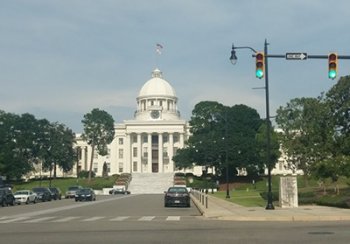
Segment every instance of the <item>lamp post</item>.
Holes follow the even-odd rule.
[[[266,38],[265,40],[264,46],[265,76],[265,87],[266,109],[266,128],[267,146],[266,150],[267,154],[267,159],[266,159],[268,170],[268,190],[267,203],[266,210],[273,210],[274,208],[272,200],[271,173],[270,157],[271,151],[270,152],[271,146],[270,147],[271,141],[271,133],[270,135],[271,127],[270,117],[269,104],[269,91],[268,70],[268,47],[267,49],[268,44]],[[251,47],[245,46],[240,47],[236,47],[232,45],[230,60],[233,65],[235,65],[237,61],[237,58],[235,50],[238,49],[249,49],[255,53],[256,55],[257,51]]]

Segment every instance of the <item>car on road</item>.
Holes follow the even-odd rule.
[[[68,189],[65,194],[65,198],[75,198],[76,192],[82,189],[82,187],[80,186],[72,186],[68,187]]]
[[[26,204],[33,203],[35,204],[37,200],[37,196],[33,191],[29,190],[19,190],[14,193],[15,200],[17,204],[25,203]]]
[[[0,205],[4,207],[9,205],[14,206],[15,204],[15,198],[12,192],[12,190],[7,187],[3,188],[0,188]]]
[[[109,192],[109,194],[113,195],[120,194],[126,194],[124,195],[129,194],[131,194],[131,192],[122,188],[113,188],[115,189],[111,189]]]
[[[190,207],[191,205],[190,201],[191,203],[190,195],[186,187],[175,186],[173,187],[169,187],[167,191],[163,192],[165,193],[164,198],[164,205],[165,207],[176,206],[181,206]]]
[[[61,190],[57,187],[49,187],[50,192],[51,190],[51,195],[52,199],[57,200],[61,200],[62,196],[62,194]]]
[[[75,195],[75,201],[94,201],[96,200],[96,196],[93,190],[94,189],[88,188],[85,188],[78,190]]]
[[[44,202],[46,201],[50,201],[52,200],[51,191],[50,192],[49,188],[45,187],[34,187],[33,189],[32,187],[32,191],[37,195],[37,200],[40,201]]]

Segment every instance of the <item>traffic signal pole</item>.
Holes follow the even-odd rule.
[[[256,61],[256,77],[261,79],[261,78],[265,77],[265,87],[266,109],[266,139],[267,147],[266,152],[267,156],[266,163],[268,170],[268,184],[267,203],[266,210],[273,210],[274,208],[273,204],[272,191],[271,173],[272,167],[270,160],[271,156],[271,124],[270,120],[269,99],[269,91],[268,68],[268,58],[283,58],[287,60],[295,60],[318,59],[327,59],[330,63],[330,57],[333,53],[326,55],[308,55],[307,53],[299,52],[287,53],[283,55],[281,54],[268,54],[268,44],[265,38],[263,57],[264,55],[264,62],[262,71],[263,71],[262,75],[257,75],[258,67],[258,58]],[[236,49],[250,49],[255,54],[251,55],[256,58],[261,52],[256,51],[253,47],[245,46],[236,47],[232,45],[231,55],[230,60],[233,65],[237,63]],[[350,59],[349,55],[336,55],[336,59]],[[328,78],[334,79],[336,77],[336,73],[334,76]],[[337,69],[337,63],[335,60],[336,67]],[[328,68],[330,69],[329,63]]]

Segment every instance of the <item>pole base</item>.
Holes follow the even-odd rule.
[[[230,198],[230,195],[226,195],[226,199]]]
[[[272,203],[268,203],[265,209],[268,210],[274,210],[275,209]]]

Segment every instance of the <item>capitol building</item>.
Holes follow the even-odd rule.
[[[189,136],[189,123],[181,118],[178,108],[178,99],[174,89],[169,82],[164,79],[162,73],[159,69],[155,69],[152,73],[152,77],[142,86],[136,99],[137,104],[133,119],[115,125],[115,137],[112,143],[108,147],[108,154],[102,157],[95,152],[92,169],[97,176],[101,176],[104,164],[106,163],[108,174],[135,173],[173,173],[175,170],[175,165],[172,159],[178,149],[184,147],[185,142]],[[77,135],[77,146],[81,151],[78,164],[72,172],[73,175],[82,170],[89,170],[91,153],[91,147]],[[197,171],[201,173],[201,167],[197,167]],[[195,168],[190,171],[195,173]]]
[[[107,167],[107,173],[110,175],[114,174],[129,173],[140,175],[149,175],[153,173],[161,173],[156,175],[160,176],[162,174],[172,175],[176,171],[175,164],[172,160],[177,150],[185,146],[185,141],[190,137],[189,125],[187,121],[182,119],[178,107],[178,99],[174,89],[169,82],[164,79],[162,73],[159,69],[155,69],[152,73],[152,77],[142,86],[136,99],[136,110],[134,114],[134,118],[115,125],[115,137],[111,144],[108,145],[108,154],[104,156],[98,155],[96,149],[93,158],[93,162],[92,169],[96,176],[102,176],[104,163]],[[65,176],[76,176],[78,171],[88,171],[90,166],[91,148],[81,137],[81,135],[77,135],[76,141],[77,141],[76,147],[79,151],[78,164],[74,165],[74,169]],[[289,169],[286,156],[282,153],[281,157],[276,164],[272,171],[272,174],[291,174],[296,172]],[[202,167],[198,166],[194,166],[192,169],[188,169],[184,172],[190,172],[196,175],[202,175]],[[208,172],[212,172],[211,168]]]

